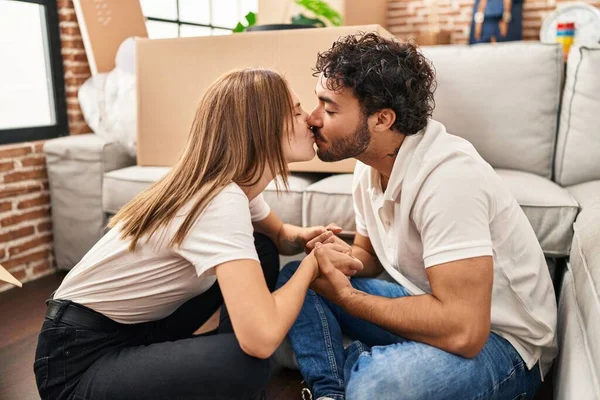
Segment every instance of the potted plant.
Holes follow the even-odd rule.
[[[256,25],[257,19],[255,12],[250,12],[245,16],[246,24],[239,22],[232,32],[256,31],[267,30],[296,29],[320,27],[326,26],[325,20],[334,26],[341,26],[343,22],[341,15],[337,11],[332,8],[323,0],[293,0],[296,4],[302,7],[311,13],[308,17],[302,12],[296,15],[292,16],[289,24],[274,24]]]

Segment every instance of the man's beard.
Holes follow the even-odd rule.
[[[317,154],[319,159],[325,162],[333,162],[357,156],[363,153],[367,148],[371,139],[371,135],[368,128],[367,118],[362,118],[352,135],[348,137],[329,142],[329,148],[326,150],[318,147]],[[317,131],[315,136],[319,137],[319,133]]]

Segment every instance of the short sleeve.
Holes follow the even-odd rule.
[[[257,222],[262,220],[266,218],[269,214],[271,210],[269,205],[265,201],[262,193],[250,201],[249,205],[251,217],[251,222]]]
[[[422,185],[413,207],[412,217],[416,227],[420,234],[423,247],[423,260],[426,268],[440,264],[473,257],[493,255],[490,227],[491,218],[495,205],[492,191],[481,168],[483,166],[465,154],[458,154],[439,164],[428,176]]]
[[[180,246],[174,246],[173,251],[193,264],[198,276],[210,269],[225,262],[242,259],[259,260],[254,244],[253,229],[248,199],[240,189],[232,190],[229,185],[211,201],[204,211],[194,223]]]
[[[355,168],[353,176],[352,195],[353,193],[353,205],[355,216],[356,231],[363,236],[368,237],[367,229],[364,217],[364,206],[365,208],[364,196],[367,195],[363,186],[362,181],[363,175],[367,169],[365,165],[360,162],[357,162]]]

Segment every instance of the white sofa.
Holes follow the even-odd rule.
[[[560,355],[556,363],[555,395],[557,399],[600,399],[600,300],[598,288],[600,281],[600,96],[600,48],[576,47],[571,50],[565,78],[563,56],[560,47],[531,42],[513,42],[493,45],[425,47],[424,51],[436,68],[438,81],[434,118],[445,124],[449,132],[467,138],[496,170],[512,191],[525,212],[547,257],[567,267],[562,280],[564,268],[552,271],[556,287],[560,289],[559,326]],[[93,134],[49,140],[45,145],[51,192],[56,263],[60,269],[70,269],[103,233],[107,216],[113,214],[139,192],[162,176],[169,169],[162,167],[141,167],[114,143],[108,143]],[[351,234],[354,228],[350,175],[295,174],[290,177],[290,191],[278,197],[272,184],[265,192],[266,201],[287,222],[306,226],[336,222]]]

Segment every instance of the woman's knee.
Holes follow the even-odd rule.
[[[251,396],[255,396],[267,387],[271,371],[271,364],[269,359],[261,359],[250,356],[245,353],[240,349],[240,353],[236,360],[236,364],[239,368],[239,374],[229,382],[239,388],[243,388],[244,394]]]

